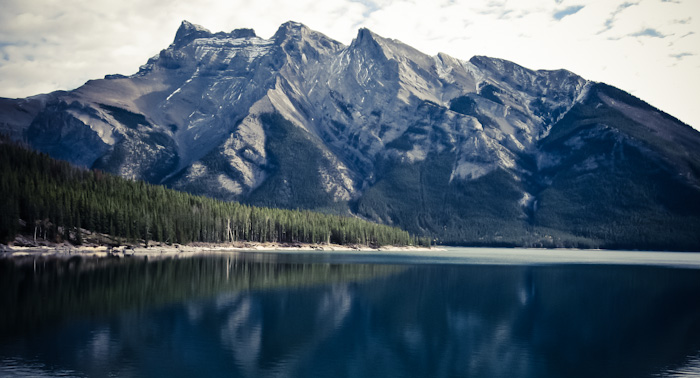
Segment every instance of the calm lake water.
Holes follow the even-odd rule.
[[[227,253],[180,259],[46,259],[0,260],[0,376],[153,377],[483,377],[700,377],[700,254],[474,249],[463,248],[431,253]]]

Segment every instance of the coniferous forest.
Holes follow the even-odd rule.
[[[308,211],[286,210],[249,206],[234,202],[226,202],[173,190],[139,181],[132,181],[94,170],[82,169],[0,139],[0,243],[8,243],[21,233],[57,242],[64,241],[80,244],[84,241],[80,229],[109,235],[123,243],[156,242],[185,244],[195,242],[223,243],[238,241],[258,242],[359,244],[372,246],[429,244],[428,240],[415,238],[405,231],[355,218],[324,214]]]

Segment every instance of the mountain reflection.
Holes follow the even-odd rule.
[[[195,293],[194,299],[172,301],[156,306],[134,307],[113,315],[74,322],[27,336],[15,336],[12,343],[0,343],[0,357],[40,356],[45,365],[89,375],[147,376],[326,377],[602,377],[685,376],[668,373],[695,369],[700,343],[700,275],[697,270],[634,266],[555,265],[551,266],[456,266],[422,265],[399,267],[384,265],[298,263],[234,257],[186,261],[186,267],[136,270],[143,276],[175,268],[170,285],[181,285],[172,291]],[[144,284],[143,278],[132,276],[129,280]],[[183,264],[178,259],[163,264]]]

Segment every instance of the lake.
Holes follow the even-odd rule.
[[[450,248],[433,252],[219,253],[188,258],[154,259],[38,258],[0,259],[0,377],[52,376],[79,377],[192,377],[616,377],[700,377],[700,253],[684,253]]]

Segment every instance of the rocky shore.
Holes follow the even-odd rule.
[[[6,245],[0,244],[0,258],[15,258],[31,256],[38,257],[61,257],[70,258],[75,256],[124,258],[133,257],[186,257],[203,254],[234,252],[302,252],[306,253],[321,252],[421,252],[440,250],[433,247],[432,248],[411,246],[388,246],[376,247],[361,245],[316,244],[294,243],[289,244],[240,242],[222,244],[200,243],[195,243],[187,245],[152,243],[147,246],[142,243],[137,245],[124,245],[116,246],[93,244],[87,244],[78,246],[67,243],[49,243],[45,242],[35,245],[26,240],[18,240],[18,244]]]

